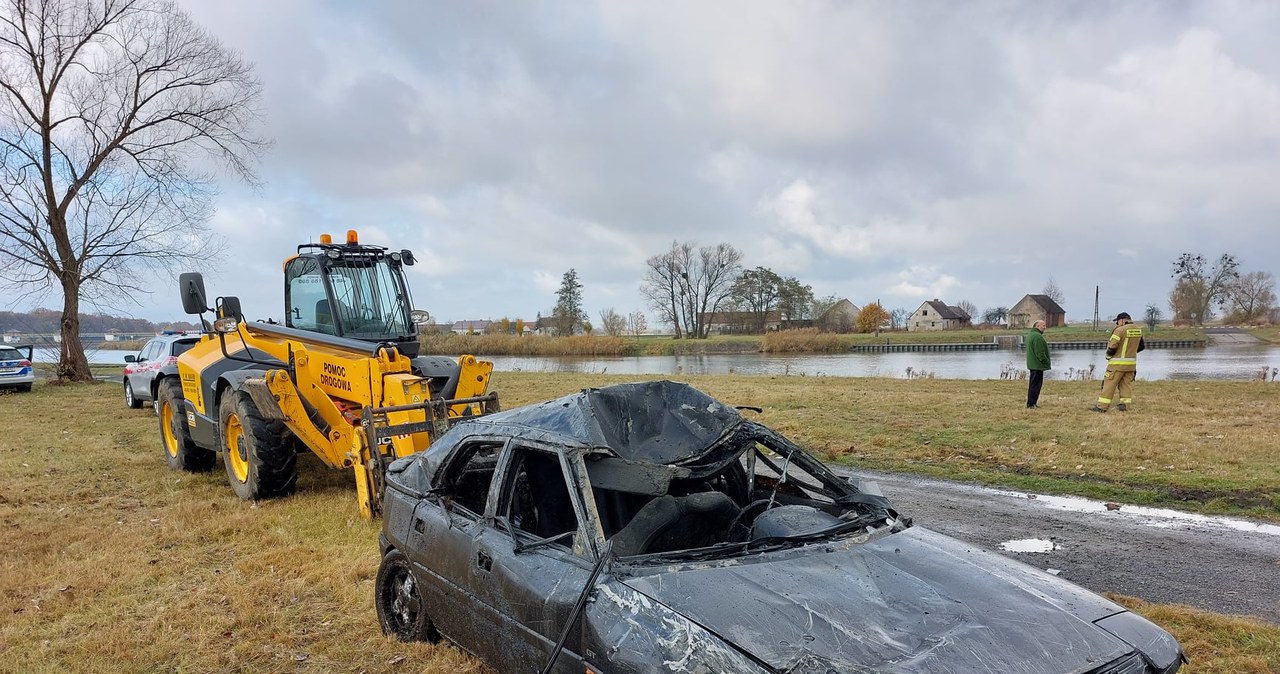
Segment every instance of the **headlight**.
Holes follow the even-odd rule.
[[[1174,637],[1161,628],[1142,617],[1131,612],[1124,612],[1096,621],[1095,624],[1138,650],[1151,668],[1162,674],[1172,674],[1178,671],[1182,663],[1186,661],[1182,649]]]

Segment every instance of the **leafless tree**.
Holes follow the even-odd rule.
[[[645,276],[641,286],[641,291],[649,305],[657,314],[660,322],[673,325],[675,339],[680,339],[683,335],[681,318],[683,313],[681,309],[683,285],[688,282],[682,276],[694,257],[693,244],[673,242],[670,249],[660,255],[653,256],[647,259]]]
[[[721,309],[728,298],[734,281],[742,270],[742,255],[737,249],[726,243],[695,249],[692,243],[673,242],[667,253],[649,258],[646,262],[647,268],[641,291],[651,306],[664,321],[671,322],[675,327],[676,337],[706,339],[709,326],[706,321],[709,315]]]
[[[648,329],[647,319],[644,313],[640,311],[631,312],[627,317],[627,329],[630,334],[637,338]]]
[[[1230,285],[1227,291],[1228,302],[1232,319],[1243,322],[1250,321],[1267,316],[1276,303],[1275,284],[1274,276],[1270,272],[1256,271],[1240,275],[1238,279]]]
[[[956,304],[955,307],[961,310],[969,317],[970,321],[974,318],[978,316],[978,310],[975,304],[968,300],[962,300]]]
[[[1041,293],[1048,297],[1060,306],[1065,307],[1065,294],[1057,283],[1054,277],[1050,276],[1047,281]]]
[[[615,337],[619,337],[623,335],[626,330],[627,324],[627,317],[620,314],[612,308],[601,310],[599,315],[600,319],[600,327],[608,336]]]
[[[0,281],[33,296],[56,286],[62,293],[60,380],[91,379],[79,334],[80,304],[116,301],[136,292],[142,273],[218,252],[205,230],[214,188],[212,171],[220,165],[251,183],[255,181],[253,167],[267,143],[253,135],[261,89],[250,65],[193,22],[169,0],[0,0],[0,260]]]
[[[1212,264],[1208,263],[1203,256],[1184,253],[1174,262],[1172,277],[1178,280],[1171,295],[1170,302],[1176,318],[1189,318],[1193,323],[1202,324],[1211,317],[1214,304],[1225,306],[1228,290],[1239,277],[1239,262],[1232,254],[1224,253]]]
[[[908,309],[902,308],[895,308],[890,313],[890,327],[894,330],[898,330],[906,328],[908,319],[910,318],[911,313]]]

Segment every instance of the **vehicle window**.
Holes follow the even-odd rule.
[[[163,346],[162,342],[154,340],[144,346],[143,350],[139,356],[139,360],[146,361],[151,361],[156,359],[159,355]]]
[[[286,299],[288,310],[286,317],[286,325],[290,327],[335,334],[333,314],[330,308],[317,261],[311,258],[297,258],[289,263],[286,273]]]
[[[490,441],[481,441],[464,446],[451,464],[444,482],[449,486],[447,492],[454,505],[462,507],[477,517],[483,514],[502,443]]]
[[[0,360],[15,360],[22,359],[23,355],[16,349],[9,347],[0,347]]]
[[[566,479],[558,457],[550,453],[528,448],[516,448],[503,490],[499,514],[504,515],[514,527],[538,538],[547,538],[579,530],[579,525]],[[569,548],[573,541],[567,537],[561,544]]]
[[[176,357],[181,355],[195,346],[199,342],[193,341],[180,341],[174,343],[172,349],[172,355]]]

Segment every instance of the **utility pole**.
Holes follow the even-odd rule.
[[[1100,323],[1099,308],[1100,286],[1095,286],[1095,297],[1093,321],[1093,330],[1098,331]]]

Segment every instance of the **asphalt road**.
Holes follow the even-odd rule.
[[[1184,604],[1220,613],[1251,615],[1280,625],[1280,525],[1236,518],[1219,518],[1125,505],[1110,511],[1104,503],[1071,497],[1054,497],[999,490],[911,476],[860,471],[860,475],[876,482],[901,513],[913,518],[914,524],[996,551],[1042,569],[1057,569],[1060,576],[1097,592],[1115,592],[1159,603]],[[1053,549],[1046,552],[1010,552],[1000,546],[1012,541],[1031,541],[1020,545]]]

